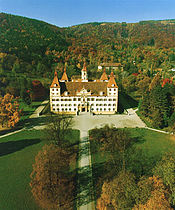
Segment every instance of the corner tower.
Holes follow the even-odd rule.
[[[111,72],[109,82],[108,80],[107,89],[107,95],[110,96],[116,96],[118,99],[118,87],[115,81],[114,74],[115,73]]]

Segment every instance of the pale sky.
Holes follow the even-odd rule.
[[[3,12],[23,16],[41,20],[61,27],[75,25],[83,23],[92,22],[137,22],[143,20],[150,20],[175,19],[175,0],[0,0],[0,12]]]

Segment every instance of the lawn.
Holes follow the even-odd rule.
[[[28,210],[33,209],[31,210],[39,209],[35,203],[31,193],[29,184],[30,180],[30,175],[32,171],[32,165],[34,162],[35,156],[42,147],[46,142],[41,141],[43,133],[39,130],[26,130],[0,139],[0,187],[1,191],[0,196],[0,209],[5,210]],[[79,141],[79,131],[73,131],[67,138],[71,139],[72,143],[77,143],[77,138]]]
[[[155,165],[157,161],[161,158],[164,153],[170,151],[175,151],[175,137],[166,134],[160,133],[142,128],[126,128],[130,133],[132,137],[133,137],[137,140],[136,141],[135,145],[138,150],[138,153],[131,153],[126,164],[127,169],[133,171],[136,176],[144,175],[142,174],[148,175],[152,173],[152,169]],[[101,186],[99,185],[101,185],[99,180],[103,180],[107,173],[110,173],[110,166],[108,170],[108,163],[106,166],[105,163],[107,159],[107,155],[103,156],[96,144],[92,141],[90,141],[91,154],[94,185],[94,189],[96,189],[100,190]],[[97,197],[100,195],[96,195]],[[96,194],[99,194],[99,190],[98,193]]]
[[[20,121],[23,121],[27,119],[27,117],[28,119],[30,115],[40,106],[43,101],[39,101],[33,102],[29,105],[28,105],[25,103],[20,99],[19,102],[20,106],[18,106],[20,107],[18,108],[23,110],[22,115],[20,118]]]

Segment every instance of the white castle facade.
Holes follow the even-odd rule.
[[[74,114],[78,114],[84,112],[89,112],[95,114],[114,114],[117,112],[118,100],[118,87],[115,81],[113,72],[112,71],[109,80],[106,73],[104,69],[104,71],[100,79],[101,80],[88,81],[88,76],[87,71],[85,63],[81,72],[81,78],[72,79],[69,82],[66,72],[66,67],[61,79],[59,81],[56,72],[55,73],[54,78],[52,83],[50,87],[50,106],[51,112],[55,113]]]

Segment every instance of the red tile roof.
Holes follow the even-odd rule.
[[[83,88],[87,90],[89,92],[91,92],[91,96],[99,96],[101,91],[102,93],[103,91],[103,96],[106,96],[107,94],[107,84],[109,83],[105,82],[66,82],[62,84],[60,84],[61,86],[62,92],[61,90],[62,94],[66,91],[68,91],[70,97],[71,96],[76,96],[78,91],[79,93]]]
[[[62,76],[61,81],[68,81],[68,78],[66,72],[66,66],[65,66],[63,75]]]
[[[118,87],[115,81],[114,74],[115,73],[111,72],[109,81],[107,87],[110,88],[115,88],[113,87],[117,88]]]
[[[100,66],[109,67],[117,67],[122,66],[121,63],[101,63]]]
[[[108,80],[107,73],[106,75],[105,69],[104,67],[104,71],[100,79],[102,81]]]
[[[82,70],[84,71],[87,71],[86,63],[84,61],[83,68]]]
[[[53,88],[55,87],[60,88],[59,82],[58,81],[57,72],[55,70],[54,78],[52,83],[50,87]]]

